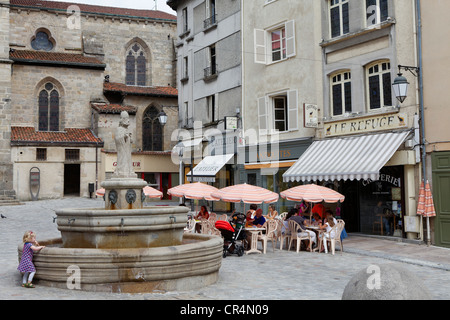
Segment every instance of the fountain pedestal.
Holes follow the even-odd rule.
[[[135,209],[143,207],[143,189],[147,184],[146,180],[135,178],[111,178],[113,179],[106,180],[101,183],[101,185],[105,190],[105,209],[115,210],[116,209]]]

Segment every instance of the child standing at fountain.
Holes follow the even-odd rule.
[[[46,246],[40,246],[36,240],[36,235],[32,231],[28,231],[24,234],[23,239],[24,245],[21,259],[19,264],[18,269],[21,273],[24,273],[22,287],[30,288],[34,288],[32,281],[36,271],[35,267],[32,261],[33,256],[33,252],[38,252]]]

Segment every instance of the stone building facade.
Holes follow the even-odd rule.
[[[116,154],[113,133],[122,110],[130,111],[134,136],[133,152],[144,162],[152,161],[151,156],[143,153],[149,150],[170,161],[171,133],[177,125],[178,114],[174,47],[173,43],[176,32],[176,17],[163,12],[147,10],[138,10],[35,0],[1,0],[0,5],[0,106],[2,134],[0,141],[0,171],[5,172],[0,179],[0,195],[9,195],[28,201],[39,188],[39,198],[58,198],[66,195],[89,196],[92,186],[99,189],[99,183],[109,175],[108,164],[103,163],[107,154]],[[151,172],[153,176],[178,174],[178,167],[167,160],[167,167],[160,172]],[[167,126],[161,126],[157,117],[162,110],[169,116]],[[135,171],[144,178],[147,172]]]

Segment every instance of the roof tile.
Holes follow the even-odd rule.
[[[175,88],[168,86],[169,87],[155,86],[130,86],[120,83],[104,82],[104,91],[108,91],[139,95],[156,96],[166,97],[173,98],[178,98],[178,90]]]
[[[104,66],[104,63],[98,59],[92,57],[88,57],[81,54],[76,54],[56,52],[39,51],[25,50],[10,50],[10,59],[17,61],[38,61],[56,63],[64,63],[86,65],[93,65]]]
[[[17,145],[33,143],[39,143],[43,144],[50,143],[83,144],[92,145],[103,145],[103,141],[94,135],[90,129],[76,128],[68,128],[64,131],[52,132],[54,131],[36,131],[34,127],[11,127],[11,145]]]
[[[172,20],[176,22],[177,18],[176,16],[165,12],[154,10],[148,10],[134,9],[111,7],[65,2],[52,1],[30,0],[10,0],[10,4],[13,6],[20,6],[38,8],[44,8],[49,9],[62,10],[66,11],[70,5],[74,5],[78,6],[83,13],[92,13],[133,17],[139,17],[144,18],[168,20]]]

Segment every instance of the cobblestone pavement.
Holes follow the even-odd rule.
[[[38,285],[32,290],[25,289],[20,286],[21,277],[17,269],[17,246],[21,243],[23,234],[28,229],[36,232],[38,240],[57,238],[60,234],[53,220],[55,208],[103,207],[103,199],[71,198],[26,202],[21,205],[0,207],[0,213],[7,217],[0,219],[0,242],[2,246],[0,253],[0,299],[17,300],[21,299],[58,300],[119,300],[230,300],[287,300],[292,299],[313,300],[328,299],[339,300],[347,283],[356,273],[370,265],[393,264],[400,265],[421,278],[435,300],[450,299],[450,251],[446,249],[373,238],[368,238],[351,235],[344,242],[344,253],[336,252],[336,255],[315,253],[273,250],[270,243],[266,254],[252,254],[239,257],[232,255],[223,260],[217,283],[195,291],[133,294],[100,293],[52,288]]]

